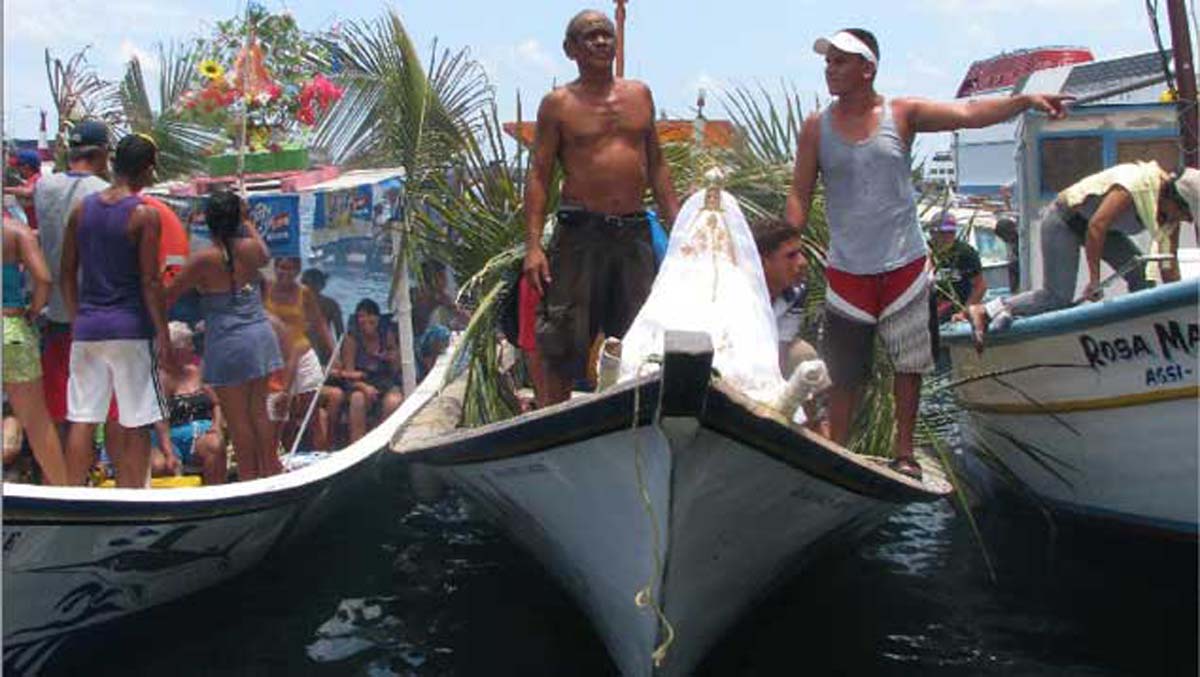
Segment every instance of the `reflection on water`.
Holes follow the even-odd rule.
[[[979,515],[981,528],[996,559],[998,582],[990,583],[968,525],[945,502],[902,510],[851,551],[831,554],[773,593],[718,646],[700,671],[706,675],[1136,675],[1194,675],[1196,671],[1196,551],[1130,542],[1126,537],[1073,536],[1060,529],[1052,551],[1043,517],[1017,506],[996,505]],[[473,514],[469,501],[454,493],[431,505],[417,504],[405,489],[379,489],[294,548],[228,585],[91,635],[56,665],[58,674],[117,674],[169,672],[175,675],[239,674],[390,675],[612,675],[613,667],[582,614],[534,561]]]

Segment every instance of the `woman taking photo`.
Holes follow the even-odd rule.
[[[206,218],[214,245],[193,253],[166,291],[168,306],[193,287],[200,291],[200,306],[205,322],[205,345],[202,372],[203,381],[215,390],[238,460],[239,479],[251,479],[278,474],[282,468],[272,441],[272,427],[267,415],[267,381],[269,373],[283,366],[278,346],[265,314],[259,291],[259,269],[269,261],[269,251],[257,229],[247,222],[243,202],[231,192],[218,192],[208,198]]]

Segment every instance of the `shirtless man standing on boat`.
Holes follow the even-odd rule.
[[[663,221],[672,224],[680,208],[655,130],[655,109],[650,89],[643,83],[613,76],[616,42],[614,25],[603,13],[589,9],[576,15],[568,24],[563,45],[566,55],[578,65],[578,79],[547,94],[539,106],[532,159],[525,195],[526,253],[523,272],[535,291],[544,295],[537,312],[536,339],[545,370],[545,393],[538,392],[540,406],[567,400],[574,380],[584,374],[589,348],[596,334],[623,336],[649,293],[655,274],[655,258],[642,198],[648,187],[653,191]],[[549,185],[556,161],[561,163],[565,176],[556,230],[548,254],[541,245]]]
[[[834,384],[830,396],[830,421],[833,440],[844,445],[871,369],[875,332],[879,333],[895,367],[894,389],[897,425],[893,469],[916,478],[922,473],[913,456],[913,437],[922,374],[933,367],[929,327],[927,250],[917,219],[911,176],[911,146],[916,133],[987,127],[1032,108],[1056,118],[1064,116],[1067,97],[1041,94],[941,103],[912,98],[885,99],[873,89],[880,53],[876,37],[864,29],[847,29],[815,42],[814,51],[826,57],[825,77],[835,103],[804,121],[787,206],[787,221],[800,229],[806,226],[818,175],[824,184],[829,229],[826,358]]]

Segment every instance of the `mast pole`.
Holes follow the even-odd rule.
[[[1178,88],[1177,105],[1185,165],[1189,167],[1200,167],[1200,152],[1198,152],[1198,121],[1196,76],[1194,67],[1187,13],[1183,0],[1168,0],[1167,4],[1175,66],[1175,78]]]
[[[614,0],[616,7],[615,14],[617,35],[616,36],[616,77],[624,77],[625,67],[624,69],[625,29],[626,10],[625,6],[628,0]]]

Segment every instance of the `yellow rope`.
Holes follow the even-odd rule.
[[[634,456],[636,477],[640,496],[651,527],[653,548],[654,568],[648,583],[635,593],[634,602],[640,608],[649,607],[654,612],[664,639],[652,652],[651,657],[655,667],[661,667],[665,661],[668,650],[675,638],[675,631],[661,606],[655,599],[653,591],[655,581],[661,581],[663,577],[663,561],[661,553],[661,538],[654,508],[644,476],[644,464],[638,428],[640,405],[640,384],[634,386],[633,413],[631,428],[634,440]],[[651,427],[657,429],[661,410],[663,389],[660,380],[660,387]],[[643,362],[638,368],[635,378],[641,378],[643,369],[651,362]]]

